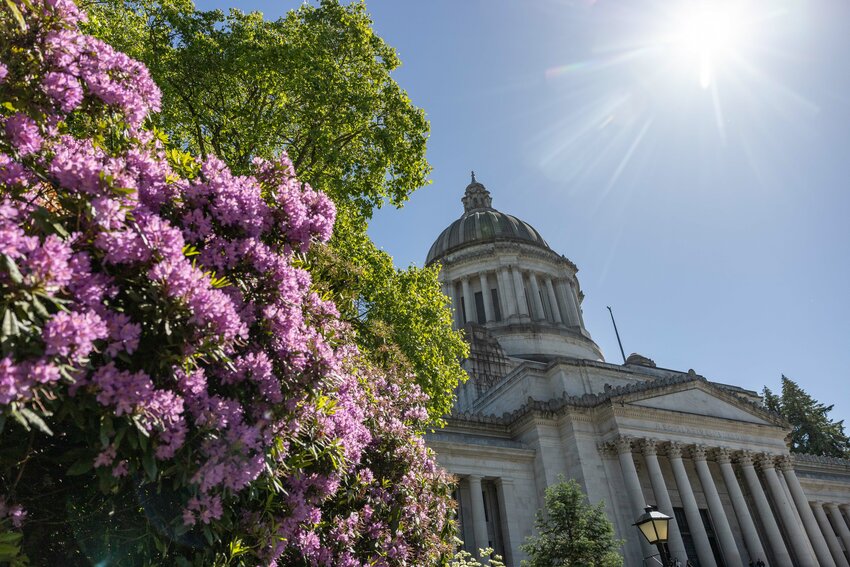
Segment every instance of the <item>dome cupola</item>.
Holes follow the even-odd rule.
[[[577,268],[572,262],[552,250],[537,230],[522,220],[493,208],[490,192],[473,174],[461,200],[464,208],[463,214],[440,233],[428,252],[425,265],[441,264],[440,280],[446,293],[452,300],[455,316],[455,326],[459,328],[471,325],[482,327],[469,337],[477,336],[484,332],[495,338],[507,356],[535,360],[547,360],[560,356],[602,360],[602,354],[585,329],[580,307],[582,296],[576,276]]]
[[[515,217],[492,208],[492,199],[488,190],[480,182],[476,181],[474,172],[472,172],[472,181],[467,187],[462,200],[464,207],[463,215],[443,230],[431,247],[426,258],[426,266],[449,253],[467,246],[484,242],[500,241],[519,241],[550,250],[548,245],[536,229]]]

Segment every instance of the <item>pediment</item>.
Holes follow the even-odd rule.
[[[762,425],[777,425],[764,415],[765,413],[746,402],[720,392],[716,392],[700,383],[691,383],[690,387],[664,391],[648,392],[636,399],[627,400],[628,405],[690,414]]]

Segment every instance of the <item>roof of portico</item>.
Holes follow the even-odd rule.
[[[498,424],[502,426],[508,426],[533,413],[546,417],[556,417],[568,413],[571,409],[582,408],[592,409],[618,403],[624,406],[645,399],[676,392],[698,389],[708,394],[778,427],[786,429],[790,426],[782,416],[733,392],[708,380],[692,371],[685,373],[617,387],[608,387],[604,392],[579,396],[565,396],[544,401],[531,398],[517,410],[500,416],[476,414],[467,412],[450,414],[447,418],[447,422],[470,422]],[[683,413],[688,408],[682,408]]]

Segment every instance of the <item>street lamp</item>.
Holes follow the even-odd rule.
[[[668,527],[671,517],[664,514],[658,511],[657,506],[647,506],[644,513],[639,517],[633,525],[637,527],[650,545],[654,545],[658,548],[662,563],[666,567],[670,566],[670,560],[666,545],[668,538]]]

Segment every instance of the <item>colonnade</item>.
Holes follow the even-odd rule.
[[[464,321],[474,321],[480,323],[497,321],[497,306],[502,319],[508,319],[512,317],[528,318],[534,321],[547,321],[557,325],[584,326],[579,304],[575,283],[568,278],[553,277],[549,274],[506,266],[502,266],[494,270],[481,272],[474,276],[464,276],[444,285],[442,291],[452,299],[452,304],[457,306],[458,316],[457,326],[462,326]],[[482,291],[485,321],[478,321],[473,285],[476,279]],[[496,289],[499,303],[498,307],[493,301],[491,289]]]
[[[726,567],[744,567],[743,556],[777,566],[796,565],[804,567],[849,567],[850,529],[844,515],[850,516],[850,505],[808,500],[795,473],[790,456],[732,450],[725,448],[620,436],[607,447],[617,452],[624,483],[634,518],[639,515],[645,503],[655,503],[661,512],[675,518],[669,488],[677,491],[700,567],[715,567],[717,563],[696,499],[695,490],[704,496],[720,555]],[[671,520],[668,544],[671,554],[684,565],[687,560],[685,543],[677,522]],[[636,453],[642,456],[652,488],[652,495],[644,495],[635,464]],[[657,456],[663,449],[673,473],[672,483],[665,478]],[[697,478],[688,474],[683,458],[691,458]],[[737,542],[732,529],[732,519],[737,520],[742,542]],[[720,497],[720,491],[728,494],[732,510],[727,510]],[[721,474],[717,479],[709,466],[709,461],[716,462]],[[744,496],[745,492],[750,495],[751,505]]]

